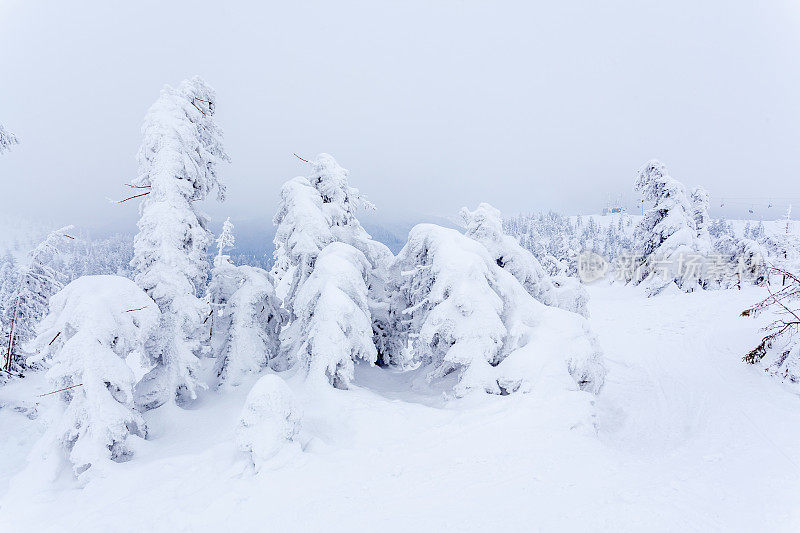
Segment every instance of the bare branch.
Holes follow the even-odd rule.
[[[83,386],[83,384],[76,384],[78,385],[71,386],[47,393],[39,395],[38,397],[41,397],[58,393],[67,390],[78,387]]]
[[[132,196],[116,202],[117,203],[121,203],[143,196],[150,194],[149,190],[148,192],[147,192]]]

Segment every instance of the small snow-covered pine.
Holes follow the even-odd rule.
[[[65,241],[70,238],[67,233],[73,226],[65,226],[52,232],[30,252],[28,262],[21,269],[17,276],[17,285],[14,291],[6,291],[3,308],[5,329],[4,336],[6,342],[10,335],[14,337],[7,346],[11,346],[11,370],[19,371],[27,367],[25,359],[18,356],[32,353],[27,344],[36,337],[36,325],[47,314],[49,298],[63,288],[65,279],[64,273],[54,267]]]
[[[9,131],[0,123],[0,154],[11,150],[12,146],[19,143],[18,139],[13,133]]]
[[[222,131],[214,120],[216,94],[199,76],[184,81],[176,88],[165,86],[158,99],[148,112],[142,128],[144,140],[138,154],[139,174],[133,184],[146,192],[140,208],[139,233],[135,236],[133,265],[135,272],[135,280],[157,303],[161,311],[161,323],[149,349],[155,366],[137,386],[137,402],[145,408],[152,408],[169,401],[184,401],[195,398],[197,389],[204,386],[196,376],[198,362],[197,355],[201,352],[200,332],[203,321],[208,314],[207,305],[196,296],[206,283],[208,266],[207,251],[212,239],[206,216],[196,210],[196,202],[204,200],[215,187],[220,201],[224,196],[224,187],[216,173],[219,162],[230,161],[222,146]]]
[[[711,250],[712,246],[711,237],[709,231],[710,221],[709,208],[710,204],[708,192],[703,187],[697,186],[692,190],[691,197],[691,202],[694,222],[696,230],[697,240],[697,248],[699,253],[708,254]]]
[[[212,314],[209,318],[211,347],[217,361],[216,370],[219,385],[238,386],[247,374],[257,373],[267,366],[270,360],[277,356],[279,349],[279,333],[287,317],[275,293],[270,274],[265,270],[247,265],[237,266],[231,263],[228,256],[224,254],[225,249],[234,244],[233,225],[228,218],[218,239],[218,251],[208,290],[208,296]]]
[[[46,375],[54,390],[65,389],[52,399],[60,398],[63,408],[58,418],[43,437],[46,446],[55,446],[66,455],[76,476],[80,476],[90,468],[97,470],[113,461],[120,462],[128,460],[132,454],[130,438],[147,436],[145,422],[134,407],[134,374],[126,363],[127,357],[141,358],[146,339],[158,321],[158,310],[155,304],[133,281],[117,276],[86,276],[73,281],[50,299],[50,314],[43,321],[36,341],[41,357],[49,359],[51,366]]]

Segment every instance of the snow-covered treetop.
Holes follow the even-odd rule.
[[[230,217],[228,217],[224,223],[220,236],[216,240],[218,249],[218,253],[215,259],[215,266],[222,261],[226,261],[230,258],[224,255],[224,251],[233,247],[235,243],[235,238],[233,232],[234,225],[230,222]]]
[[[322,200],[317,191],[305,177],[297,177],[284,184],[281,190],[281,199],[278,211],[273,220],[277,228],[274,240],[276,248],[275,256],[278,260],[283,255],[290,259],[292,263],[303,262],[305,257],[315,257],[328,244],[334,240],[328,220],[322,211]]]
[[[275,238],[275,265],[272,272],[279,287],[287,286],[287,291],[279,290],[282,297],[288,292],[290,301],[294,291],[309,275],[319,252],[331,242],[343,242],[353,246],[365,254],[373,268],[382,268],[388,265],[394,256],[384,244],[374,241],[361,225],[355,215],[357,207],[372,206],[355,188],[348,185],[348,171],[344,169],[328,154],[321,154],[311,163],[312,171],[308,178],[298,177],[283,184],[278,211],[273,220],[277,228]],[[292,270],[291,282],[285,275]]]
[[[685,191],[682,184],[670,176],[665,165],[657,159],[652,159],[645,163],[640,169],[638,173],[635,185],[635,189],[642,194],[645,200],[654,202],[672,195],[681,194],[685,197]]]
[[[18,144],[19,142],[16,136],[11,132],[5,129],[1,123],[0,126],[0,154],[5,151],[9,151],[13,145]]]
[[[159,98],[148,111],[142,129],[144,140],[138,153],[139,173],[134,184],[140,187],[152,187],[152,193],[178,194],[191,201],[205,199],[213,188],[217,187],[219,200],[224,199],[225,187],[217,175],[216,165],[221,161],[230,161],[222,145],[223,132],[213,119],[216,96],[215,91],[198,76],[182,81],[176,89],[168,85],[163,88]]]
[[[118,276],[104,275],[100,276],[83,276],[70,283],[50,298],[50,312],[40,326],[37,342],[45,352],[55,352],[63,349],[62,340],[71,338],[76,331],[87,338],[96,339],[113,349],[115,353],[124,357],[134,350],[140,349],[145,341],[148,331],[158,322],[158,306],[131,280]],[[49,343],[58,332],[63,332],[54,343]],[[88,357],[81,353],[75,353],[74,358]]]
[[[639,171],[635,185],[636,190],[642,193],[644,199],[656,204],[647,212],[637,228],[637,243],[643,255],[647,256],[658,250],[663,253],[687,253],[696,250],[696,228],[684,187],[681,183],[670,176],[664,164],[655,159],[647,162]]]
[[[317,156],[315,160],[311,161],[312,171],[308,178],[310,183],[318,190],[324,204],[331,204],[338,209],[328,209],[328,213],[336,225],[348,224],[355,216],[355,211],[360,208],[374,208],[373,204],[360,194],[359,190],[350,186],[348,181],[349,171],[340,166],[336,160],[329,154],[323,153]]]

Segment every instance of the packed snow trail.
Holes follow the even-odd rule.
[[[625,287],[591,287],[591,326],[599,336],[610,367],[606,384],[597,401],[599,432],[575,425],[570,407],[532,395],[474,396],[453,402],[420,386],[419,373],[391,374],[379,369],[358,367],[354,389],[311,392],[289,379],[303,412],[301,438],[302,450],[262,468],[257,476],[234,444],[234,429],[250,383],[224,394],[206,391],[191,411],[168,405],[146,414],[151,435],[130,462],[119,464],[111,477],[93,480],[81,490],[68,475],[44,486],[29,472],[22,472],[24,452],[37,439],[40,424],[9,408],[0,408],[0,496],[0,531],[214,531],[218,530],[267,531],[568,531],[797,531],[800,527],[800,396],[756,367],[740,363],[741,356],[758,338],[759,321],[737,317],[740,311],[760,297],[759,289],[645,297],[640,289]],[[0,403],[47,392],[39,379],[0,389]]]
[[[766,530],[797,530],[800,523],[800,400],[797,392],[740,360],[761,335],[757,328],[767,321],[742,318],[738,314],[763,296],[763,289],[712,291],[683,294],[667,294],[646,300],[632,287],[593,287],[592,324],[605,350],[610,375],[599,402],[601,441],[619,454],[620,461],[636,466],[643,491],[661,487],[665,506],[674,506],[675,515],[684,515],[690,529]]]

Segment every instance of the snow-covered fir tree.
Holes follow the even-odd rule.
[[[39,357],[47,358],[51,364],[47,377],[53,389],[58,391],[63,407],[57,420],[48,429],[43,438],[43,449],[59,450],[56,455],[64,454],[71,464],[75,475],[81,477],[90,468],[95,472],[112,462],[126,461],[132,457],[131,437],[146,437],[146,424],[134,406],[134,373],[126,363],[128,357],[140,358],[151,329],[157,325],[159,312],[155,304],[133,281],[118,276],[86,276],[73,281],[50,299],[50,312],[42,323],[36,343],[40,351]]]
[[[367,282],[375,342],[379,350],[379,362],[387,364],[401,364],[403,357],[403,349],[394,336],[394,324],[397,318],[391,311],[391,283],[397,276],[389,270],[394,255],[385,245],[374,240],[362,227],[356,216],[356,209],[373,206],[357,190],[349,185],[349,172],[343,168],[329,154],[321,154],[311,162],[311,172],[308,178],[298,177],[284,184],[278,211],[273,221],[277,227],[275,239],[275,265],[272,271],[278,295],[282,297],[291,323],[298,319],[294,306],[296,294],[314,270],[317,256],[330,243],[341,242],[351,245],[363,253],[370,266]],[[293,363],[289,352],[284,352],[283,365],[287,366]]]
[[[201,344],[200,330],[204,319],[208,314],[207,306],[197,296],[206,283],[208,266],[207,251],[212,239],[206,216],[196,210],[196,202],[204,200],[213,189],[217,188],[219,200],[224,199],[224,187],[217,174],[219,162],[230,161],[222,146],[222,131],[214,120],[216,96],[214,90],[198,77],[183,81],[177,88],[166,86],[147,114],[142,129],[145,138],[138,154],[139,172],[133,185],[145,194],[140,209],[139,232],[135,238],[132,265],[136,271],[135,280],[157,303],[161,312],[161,323],[148,348],[155,366],[137,386],[137,401],[146,408],[152,408],[169,401],[195,399],[197,388],[203,386],[196,373]]]
[[[451,375],[455,376],[454,391],[458,396],[474,389],[496,394],[506,394],[530,386],[533,372],[529,367],[549,360],[562,380],[568,378],[585,390],[597,391],[602,384],[604,373],[601,354],[582,317],[543,305],[532,297],[512,274],[499,266],[494,258],[483,245],[453,230],[430,224],[420,224],[411,230],[408,242],[395,259],[404,279],[400,289],[405,301],[405,332],[411,342],[414,360],[429,367],[428,379],[434,381]],[[561,338],[566,323],[579,330]],[[561,341],[545,342],[544,337],[557,333]],[[580,347],[569,345],[565,338],[580,339]],[[561,357],[569,353],[567,362]],[[550,350],[560,343],[559,350]]]
[[[19,143],[18,139],[13,133],[9,131],[0,123],[0,155],[4,152],[10,151],[13,145],[15,145]]]
[[[4,289],[5,297],[3,307],[5,369],[10,372],[17,372],[27,368],[25,356],[32,353],[27,344],[36,337],[36,324],[47,314],[49,298],[64,287],[65,275],[54,266],[65,241],[72,237],[67,234],[73,226],[66,226],[51,232],[29,255],[29,259],[16,276],[17,285],[14,291]]]
[[[657,294],[672,284],[685,291],[690,291],[699,287],[699,278],[687,269],[680,269],[687,259],[697,254],[697,233],[692,210],[683,185],[670,176],[665,166],[659,160],[650,160],[639,171],[635,185],[636,190],[641,193],[645,201],[652,202],[653,206],[647,210],[643,218],[636,227],[634,240],[637,254],[637,264],[630,280],[636,285],[646,281],[650,295]]]
[[[361,360],[373,365],[377,360],[377,351],[373,341],[373,334],[367,284],[370,274],[371,265],[363,253],[349,244],[334,242],[325,247],[317,256],[313,270],[297,291],[293,300],[294,320],[282,334],[282,342],[312,384],[327,383],[339,389],[348,389],[353,377],[355,360]]]
[[[534,298],[546,305],[558,305],[553,285],[537,259],[528,251],[521,247],[517,240],[510,236],[505,234],[502,227],[502,217],[500,211],[487,203],[482,203],[473,211],[463,207],[460,213],[466,235],[484,245],[500,267],[509,271]]]
[[[208,299],[211,307],[210,336],[212,351],[217,360],[216,369],[218,383],[233,386],[239,385],[247,374],[257,373],[267,366],[269,361],[277,355],[279,350],[279,333],[287,317],[275,292],[270,274],[265,270],[247,265],[235,266],[223,252],[234,244],[233,225],[228,218],[223,226],[222,232],[217,240],[218,250],[208,290]]]

